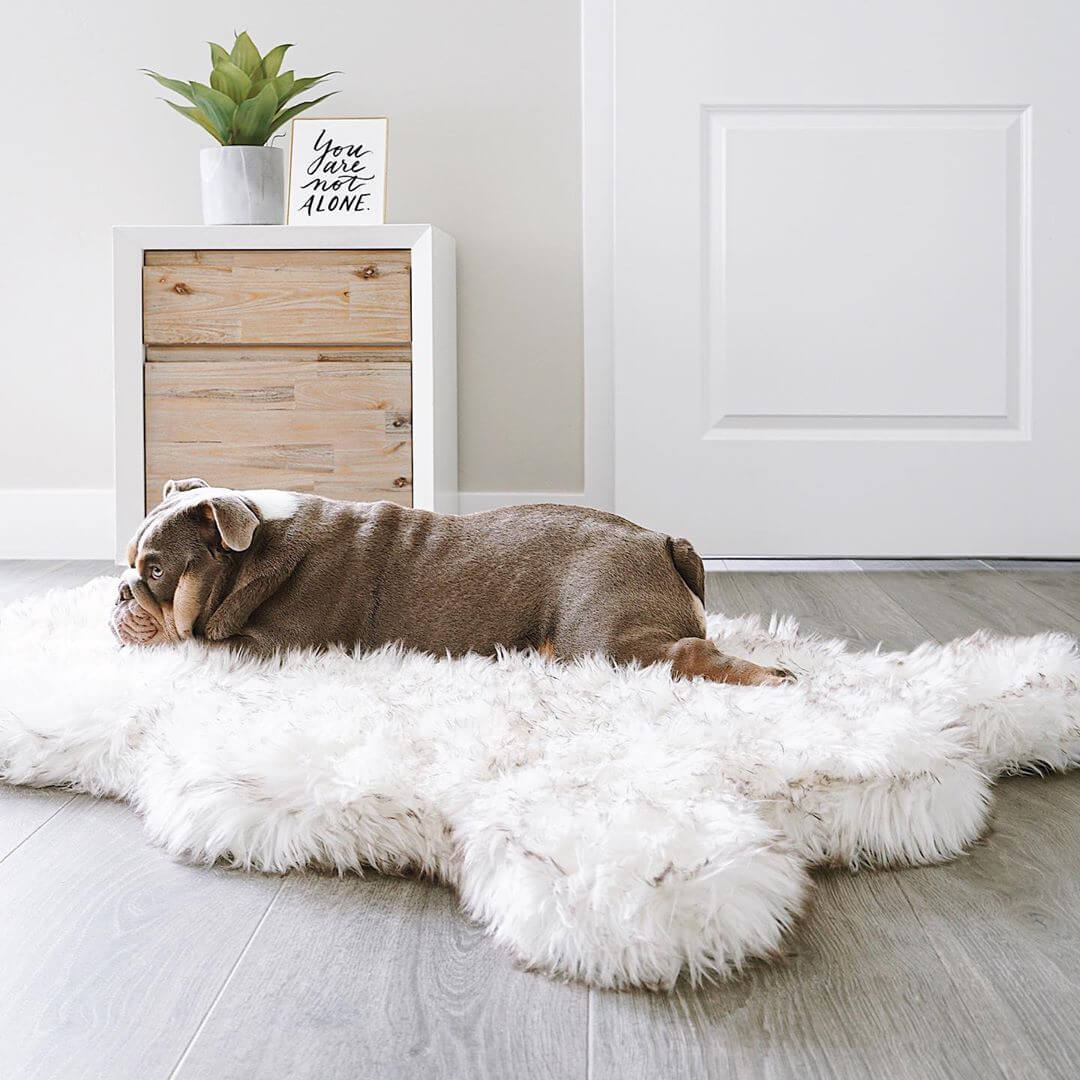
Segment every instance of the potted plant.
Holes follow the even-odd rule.
[[[326,99],[330,94],[288,106],[289,101],[337,72],[297,79],[293,71],[279,72],[289,44],[276,46],[263,57],[246,31],[237,34],[231,51],[210,42],[212,69],[208,84],[178,81],[144,69],[146,74],[190,103],[185,106],[163,98],[173,109],[200,125],[221,145],[201,150],[200,163],[203,215],[205,224],[282,224],[284,215],[284,152],[266,143],[291,118]]]

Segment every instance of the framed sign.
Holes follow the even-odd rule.
[[[287,224],[384,224],[388,118],[305,117],[292,120],[287,219]]]

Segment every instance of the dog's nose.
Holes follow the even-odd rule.
[[[124,572],[120,579],[120,583],[118,593],[120,601],[129,601],[134,599],[133,584],[139,580],[138,574],[135,570],[129,569]]]

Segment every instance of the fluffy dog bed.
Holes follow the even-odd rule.
[[[1007,771],[1070,768],[1080,757],[1080,662],[1073,639],[1059,634],[1008,640],[981,633],[945,646],[925,645],[910,654],[860,653],[798,632],[795,622],[712,617],[709,630],[725,651],[798,671],[798,683],[776,689],[671,681],[665,668],[615,670],[600,660],[561,666],[534,655],[439,660],[389,649],[368,656],[290,655],[279,664],[244,662],[194,645],[144,650],[118,648],[106,625],[116,582],[105,577],[78,589],[18,603],[0,612],[0,778],[14,784],[57,785],[127,800],[143,816],[150,837],[176,856],[269,871],[301,867],[424,873],[457,887],[465,909],[528,966],[606,986],[670,987],[682,971],[692,978],[725,974],[774,951],[808,898],[808,866],[920,865],[953,857],[978,837],[987,820],[991,779]]]

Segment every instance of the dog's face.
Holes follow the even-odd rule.
[[[122,577],[121,600],[133,599],[162,625],[168,636],[181,640],[191,636],[193,627],[223,569],[226,553],[248,550],[260,521],[255,509],[240,493],[228,489],[212,488],[199,478],[166,482],[162,502],[149,513],[130,542],[127,553],[130,570]]]

